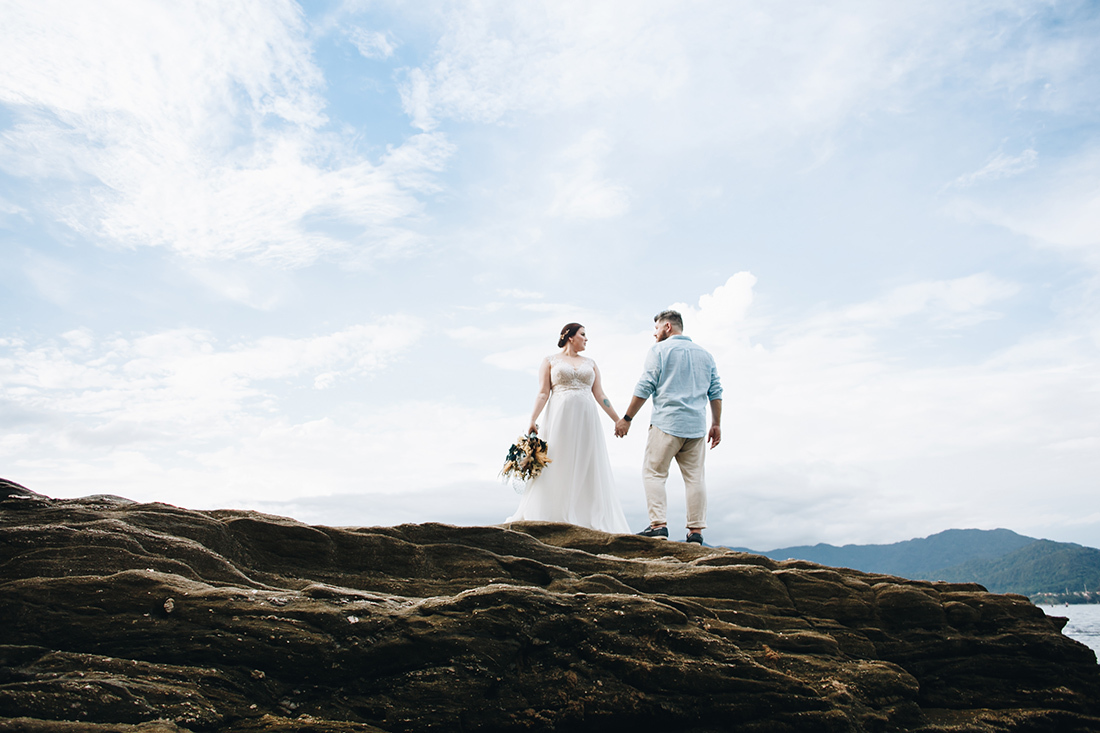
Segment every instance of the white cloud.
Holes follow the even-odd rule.
[[[290,266],[305,265],[328,251],[402,249],[410,240],[402,231],[422,209],[418,196],[440,188],[432,178],[452,151],[442,135],[419,135],[389,149],[376,165],[353,152],[346,141],[324,130],[323,78],[313,61],[298,8],[292,2],[137,6],[121,3],[112,8],[46,3],[22,3],[7,16],[0,97],[15,112],[16,122],[0,139],[0,164],[6,172],[43,186],[54,216],[95,241],[115,246],[162,245],[194,258],[258,258]]]
[[[982,168],[972,173],[962,176],[952,184],[959,188],[968,187],[980,182],[1016,176],[1032,169],[1037,165],[1038,154],[1036,150],[1029,148],[1017,156],[1009,156],[999,153]]]
[[[140,500],[168,501],[194,507],[213,507],[292,498],[304,491],[334,492],[391,490],[435,472],[440,482],[469,471],[466,449],[474,435],[463,432],[455,408],[421,404],[413,414],[389,407],[364,412],[362,390],[404,357],[422,334],[423,323],[407,316],[390,316],[330,333],[301,338],[271,337],[222,345],[207,331],[184,329],[131,337],[98,338],[86,328],[67,332],[54,342],[34,344],[8,339],[0,352],[0,404],[5,405],[0,451],[8,474],[22,476],[39,491],[58,497],[112,492]],[[456,436],[426,461],[406,455],[425,419],[435,420]],[[330,409],[330,418],[295,417],[294,392],[313,392],[307,403],[320,402],[320,389],[340,389],[335,403],[359,406],[354,410]],[[405,458],[383,471],[395,455]]]
[[[1100,187],[1094,188],[1069,188],[1044,196],[1042,200],[1032,201],[1013,209],[999,205],[991,205],[968,201],[954,201],[950,210],[962,217],[987,221],[1024,236],[1045,246],[1052,246],[1078,255],[1095,267],[1100,266]]]
[[[502,297],[523,300],[540,300],[545,297],[542,293],[520,289],[501,289],[496,292]]]
[[[574,110],[584,117],[611,106],[630,111],[631,129],[675,148],[694,146],[742,149],[746,141],[806,134],[816,137],[821,151],[831,148],[826,136],[839,126],[874,111],[903,112],[914,96],[944,79],[965,79],[986,94],[1011,94],[1041,79],[1061,81],[1062,104],[1089,104],[1087,97],[1071,101],[1072,75],[1085,60],[1071,40],[1014,45],[1029,33],[1029,20],[1035,11],[1026,4],[1016,16],[990,7],[927,3],[916,6],[834,3],[808,8],[802,3],[774,3],[765,8],[746,2],[683,6],[654,2],[604,2],[600,3],[560,2],[545,6],[494,2],[449,7],[432,61],[409,70],[401,91],[407,113],[422,129],[432,129],[445,119],[497,123],[521,114],[543,115]],[[1001,64],[991,70],[988,59],[999,52]]]
[[[307,338],[270,337],[221,347],[210,333],[193,329],[181,329],[131,338],[95,339],[86,328],[63,334],[64,344],[50,343],[32,346],[17,342],[0,361],[3,388],[0,397],[46,418],[54,417],[95,430],[127,425],[140,426],[137,432],[188,434],[200,440],[234,435],[236,423],[253,414],[265,415],[278,408],[275,396],[262,385],[269,380],[321,379],[321,386],[378,372],[416,341],[423,327],[417,320],[402,316],[391,316],[329,334]]]
[[[824,460],[865,461],[917,455],[936,455],[991,438],[1006,425],[1018,424],[1019,397],[1010,397],[1021,383],[1040,378],[1038,373],[1008,371],[983,363],[952,367],[934,367],[900,361],[880,339],[901,327],[903,319],[921,317],[927,325],[923,330],[972,328],[998,315],[986,306],[1015,294],[1019,288],[984,274],[949,281],[920,283],[899,287],[878,299],[813,314],[794,323],[741,325],[739,305],[750,298],[744,291],[752,282],[744,277],[738,289],[724,286],[737,296],[718,292],[698,310],[690,309],[701,328],[700,343],[709,344],[736,376],[730,396],[751,414],[741,427],[756,459],[811,462]],[[977,429],[956,413],[969,403],[983,428]],[[766,342],[746,339],[745,334],[766,338]],[[726,317],[708,314],[712,309]]]
[[[180,270],[193,278],[199,285],[227,300],[241,303],[257,310],[272,311],[282,303],[289,292],[293,292],[295,286],[287,271],[283,269],[258,266],[254,263],[239,261],[207,261],[185,260],[180,263]]]
[[[549,215],[570,219],[600,219],[616,217],[628,213],[630,206],[629,191],[625,185],[611,181],[604,177],[601,171],[601,160],[611,151],[611,141],[603,130],[590,130],[576,144],[568,148],[562,153],[560,166],[565,170],[551,175],[556,191],[549,211]]]
[[[963,219],[985,221],[1026,237],[1043,246],[1057,248],[1081,258],[1095,268],[1100,266],[1100,159],[1100,150],[1092,148],[1070,157],[1048,162],[1047,169],[1024,178],[1010,189],[955,198],[948,205],[948,211]]]
[[[515,110],[542,111],[581,104],[595,97],[618,98],[633,92],[675,85],[683,67],[666,53],[673,40],[668,26],[655,22],[647,7],[608,4],[596,6],[572,3],[543,6],[522,6],[492,3],[478,6],[458,6],[449,13],[434,65],[411,70],[401,92],[407,112],[417,125],[429,130],[443,117],[494,123]]]
[[[386,59],[392,56],[396,50],[396,46],[385,33],[358,28],[354,28],[347,34],[362,56],[369,59]]]
[[[754,296],[753,289],[757,281],[750,272],[740,272],[730,277],[727,281],[712,292],[700,296],[697,307],[684,303],[671,304],[670,308],[680,312],[685,322],[685,332],[693,334],[702,343],[719,343],[742,346],[746,343],[739,338],[738,330],[744,328]]]
[[[974,325],[983,321],[1000,318],[1000,314],[983,307],[992,303],[1010,298],[1021,290],[1017,284],[1004,281],[986,273],[946,281],[922,282],[899,287],[880,299],[846,308],[839,313],[843,321],[866,326],[880,326],[895,325],[900,318],[923,314],[935,325],[942,328],[958,329]],[[826,321],[832,316],[825,316]]]
[[[955,280],[904,285],[873,301],[845,305],[791,320],[751,312],[753,277],[741,272],[695,307],[681,304],[691,337],[716,354],[725,388],[723,445],[707,457],[716,513],[739,543],[762,549],[808,541],[891,541],[930,533],[948,526],[1011,526],[1019,530],[1066,535],[1073,510],[1047,508],[1040,528],[1031,494],[1040,484],[1065,495],[1084,490],[1097,461],[1085,448],[1100,429],[1100,356],[1095,343],[1077,336],[1037,343],[1025,338],[1012,349],[991,352],[954,365],[925,364],[897,353],[895,332],[917,340],[944,328],[967,331],[998,315],[989,308],[1019,291],[1017,286],[983,274]]]
[[[21,218],[25,221],[31,220],[29,212],[23,207],[10,201],[4,197],[0,195],[0,226],[9,226],[8,220],[17,216]]]
[[[39,295],[48,302],[61,305],[68,304],[73,298],[78,274],[73,265],[65,261],[31,252],[29,252],[23,270],[24,275]]]

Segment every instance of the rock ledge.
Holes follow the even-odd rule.
[[[1100,731],[1100,669],[1091,650],[1059,633],[1065,620],[1051,619],[1022,596],[990,594],[977,585],[922,582],[626,535],[609,535],[567,525],[528,523],[491,527],[458,527],[435,524],[331,529],[248,511],[191,511],[163,504],[140,504],[109,496],[54,501],[4,481],[9,498],[0,501],[0,731],[257,731],[596,730],[753,731]]]

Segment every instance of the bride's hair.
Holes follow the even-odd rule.
[[[567,341],[575,335],[583,327],[582,324],[576,323],[570,323],[563,326],[558,343],[558,347],[564,347]]]

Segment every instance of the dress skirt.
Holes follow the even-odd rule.
[[[564,522],[612,533],[630,533],[629,527],[616,493],[606,441],[597,406],[590,389],[564,389],[555,386],[548,403],[540,436],[547,443],[550,462],[538,476],[528,484],[517,511],[505,521],[535,521]]]

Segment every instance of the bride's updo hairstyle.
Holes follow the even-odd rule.
[[[559,348],[564,347],[568,340],[572,338],[583,327],[582,324],[576,323],[568,323],[563,328],[558,343]]]

